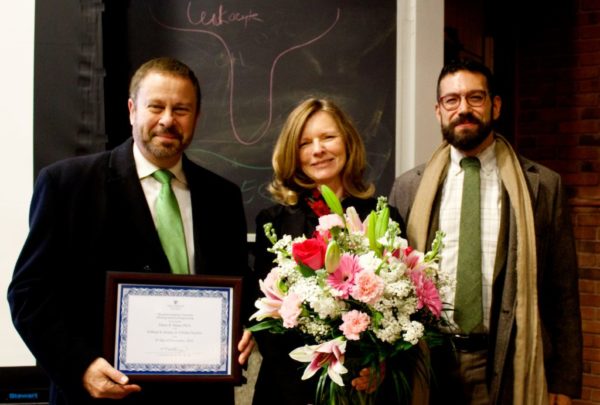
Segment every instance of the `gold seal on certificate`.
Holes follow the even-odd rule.
[[[133,381],[158,380],[195,381],[199,380],[239,382],[242,373],[237,362],[237,349],[235,343],[240,338],[239,321],[239,311],[241,296],[241,277],[131,273],[107,273],[106,321],[105,326],[105,355],[112,361],[115,368],[128,375]]]

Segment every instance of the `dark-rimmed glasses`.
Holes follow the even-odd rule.
[[[439,104],[447,111],[452,111],[457,109],[460,105],[462,97],[464,97],[468,105],[472,107],[479,107],[483,105],[485,101],[487,96],[487,92],[482,90],[476,90],[468,92],[464,95],[454,93],[443,96],[438,99]]]

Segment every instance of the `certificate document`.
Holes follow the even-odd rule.
[[[146,285],[122,283],[117,288],[117,308],[118,326],[115,339],[115,368],[127,374],[150,374],[154,373],[227,375],[231,373],[232,351],[232,287],[202,287]]]

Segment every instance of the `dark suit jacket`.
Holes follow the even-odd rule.
[[[577,264],[574,241],[570,219],[560,176],[550,169],[521,157],[521,164],[528,186],[533,206],[536,236],[539,309],[541,318],[546,376],[550,392],[576,397],[580,396],[582,379],[582,340],[579,302]],[[502,220],[494,280],[491,314],[488,380],[492,403],[512,403],[512,364],[514,351],[516,279],[516,225],[513,211],[504,191]],[[408,222],[413,201],[425,167],[422,165],[407,172],[396,179],[390,195],[390,204],[396,207],[404,220]],[[439,226],[439,191],[429,231],[429,238],[433,238],[433,233]]]
[[[152,273],[170,272],[168,262],[163,251],[136,171],[130,139],[112,151],[58,162],[42,170],[36,182],[30,210],[30,231],[15,268],[13,279],[7,291],[14,324],[31,351],[52,380],[52,403],[85,404],[90,396],[82,390],[82,375],[92,361],[102,355],[105,281],[107,271],[145,272]],[[245,220],[240,190],[234,184],[196,165],[184,157],[183,167],[190,189],[194,223],[195,269],[196,274],[247,275],[246,231]],[[233,403],[232,386],[181,384],[175,388],[156,384],[142,385],[143,393],[129,398],[127,402],[133,402],[137,396],[140,403],[185,403],[193,399],[198,403],[213,403],[213,395],[221,403]]]

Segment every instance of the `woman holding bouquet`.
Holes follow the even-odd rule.
[[[262,210],[256,218],[255,275],[258,279],[264,279],[273,267],[274,255],[266,250],[272,246],[263,229],[264,224],[270,223],[279,238],[283,235],[312,237],[319,222],[318,217],[329,213],[329,208],[320,195],[319,187],[326,184],[341,201],[343,208],[354,207],[362,221],[376,207],[377,201],[373,196],[375,186],[366,183],[363,177],[366,165],[366,152],[359,134],[347,116],[331,100],[310,98],[300,103],[287,117],[274,149],[272,160],[274,175],[268,190],[278,204]],[[302,381],[304,366],[288,356],[291,351],[307,343],[298,334],[261,332],[255,334],[263,360],[256,385],[253,405],[277,404],[304,405],[314,403],[318,376]],[[394,211],[393,219],[398,221],[399,217]]]

